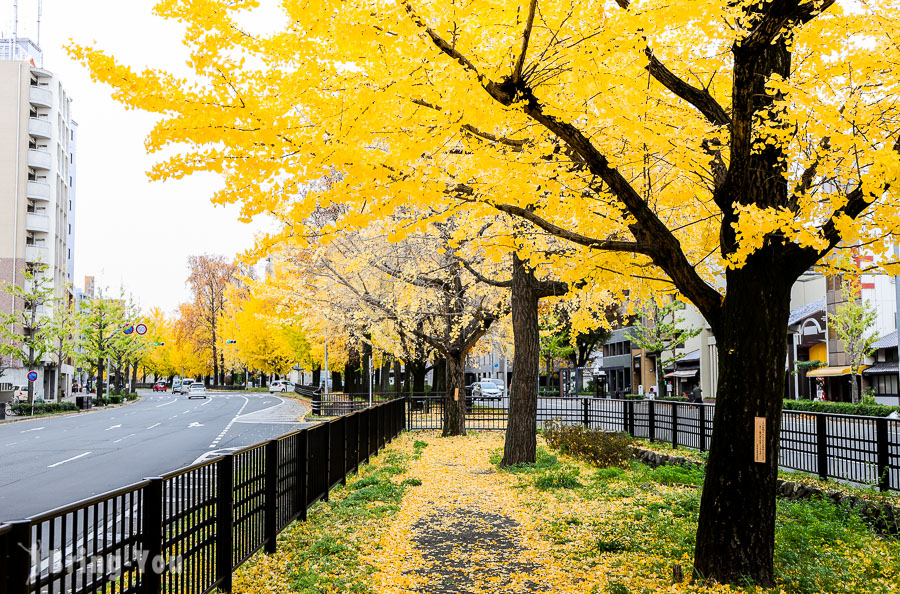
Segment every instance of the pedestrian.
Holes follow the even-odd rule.
[[[692,399],[691,397],[692,402],[697,403],[702,403],[702,392],[699,384],[692,389],[691,393]]]

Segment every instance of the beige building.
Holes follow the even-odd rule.
[[[72,120],[71,101],[58,77],[43,68],[41,50],[28,39],[0,39],[0,283],[23,284],[23,269],[43,263],[49,266],[45,273],[49,276],[57,299],[70,299],[67,288],[73,280],[75,134],[77,124]],[[44,399],[56,399],[62,387],[67,393],[71,383],[72,366],[64,363],[59,369],[49,358],[38,371],[39,377],[35,383],[36,393]],[[14,361],[13,368],[5,372],[4,381],[25,385],[27,371]],[[7,296],[0,294],[0,309],[10,312],[25,305],[15,303]],[[42,316],[52,315],[52,306],[41,306],[37,313]]]

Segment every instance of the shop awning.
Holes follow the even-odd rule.
[[[676,377],[681,378],[694,377],[698,373],[699,369],[691,369],[687,370],[677,370],[671,373],[665,374],[665,377]]]
[[[806,372],[807,377],[826,377],[847,375],[851,374],[851,369],[848,365],[843,367],[822,367]],[[860,366],[857,372],[861,372],[869,366]]]

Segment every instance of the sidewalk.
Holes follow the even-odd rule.
[[[455,438],[439,438],[436,433],[417,432],[403,437],[428,442],[420,458],[411,462],[407,475],[421,479],[422,484],[409,490],[393,523],[381,539],[379,549],[367,561],[379,570],[375,575],[375,590],[381,592],[424,592],[433,593],[480,592],[553,592],[568,591],[573,583],[571,573],[556,562],[551,552],[552,545],[541,538],[513,492],[511,477],[497,472],[490,459],[502,446],[502,434],[493,432]]]

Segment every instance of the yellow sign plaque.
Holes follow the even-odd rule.
[[[457,401],[459,400],[459,390],[458,386],[455,390],[454,400]]]
[[[755,417],[755,424],[754,457],[754,461],[758,463],[766,463],[766,417]]]

